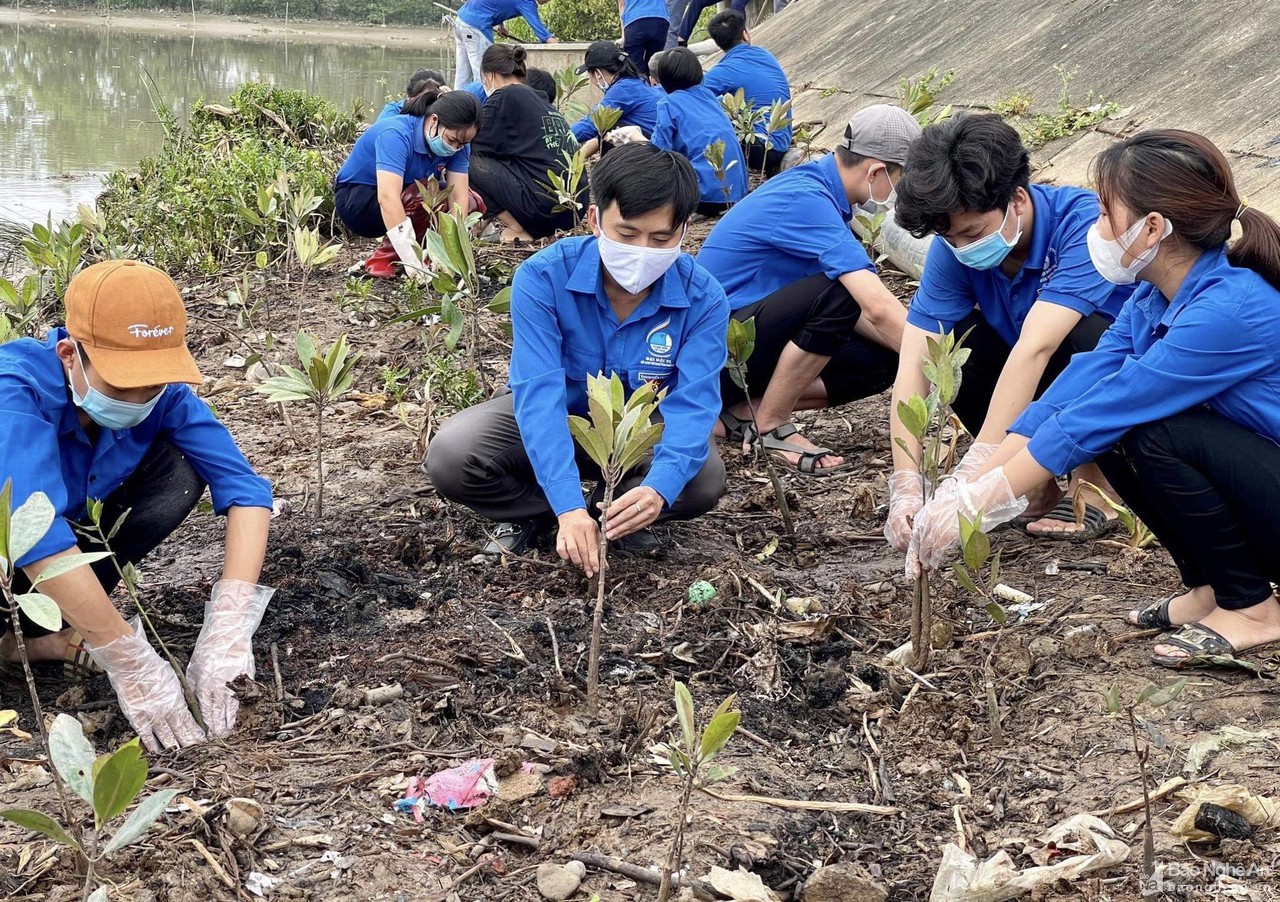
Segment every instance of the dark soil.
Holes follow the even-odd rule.
[[[293,434],[229,358],[261,342],[224,302],[232,278],[188,283],[194,349],[209,379],[203,391],[287,507],[274,523],[264,582],[279,590],[256,638],[257,680],[246,685],[239,730],[226,742],[153,757],[150,788],[179,787],[181,805],[140,843],[101,868],[116,900],[248,899],[244,884],[254,870],[280,879],[274,899],[534,900],[536,864],[594,850],[651,869],[664,859],[677,822],[678,782],[651,747],[674,736],[673,680],[685,681],[705,714],[736,692],[744,727],[722,756],[737,772],[718,792],[812,802],[856,802],[897,808],[890,815],[790,809],[694,794],[686,848],[690,875],[747,865],[785,899],[821,864],[861,861],[894,900],[927,900],[945,843],[961,842],[980,857],[1007,849],[1018,868],[1032,867],[1037,835],[1074,813],[1095,811],[1133,848],[1126,864],[1041,891],[1043,899],[1140,899],[1141,811],[1108,816],[1109,808],[1142,798],[1126,725],[1102,711],[1098,691],[1117,683],[1126,697],[1173,675],[1148,663],[1150,639],[1125,624],[1123,613],[1177,588],[1176,572],[1162,550],[1130,551],[1123,536],[1082,545],[1031,540],[1010,529],[996,534],[1004,582],[1034,595],[1040,607],[998,632],[984,608],[945,576],[936,579],[938,615],[954,627],[927,674],[913,675],[884,656],[907,640],[911,591],[897,556],[880,537],[888,467],[887,396],[800,419],[810,435],[857,462],[851,473],[822,481],[786,477],[799,534],[785,540],[763,467],[727,448],[729,492],[716,511],[699,521],[662,528],[668,547],[658,559],[616,559],[609,572],[602,710],[591,717],[584,696],[593,586],[544,547],[527,562],[472,563],[486,524],[437,498],[418,467],[423,442],[452,410],[442,378],[422,383],[440,338],[421,324],[382,325],[409,306],[398,286],[377,284],[367,299],[351,298],[342,275],[321,275],[301,294],[277,280],[264,287],[280,347],[267,358],[289,363],[295,319],[326,342],[345,332],[362,356],[355,393],[326,415],[326,513],[315,516],[314,416],[292,407]],[[1276,682],[1242,672],[1196,672],[1180,699],[1145,716],[1152,786],[1181,774],[1188,746],[1227,725],[1276,732]],[[221,561],[222,521],[201,511],[145,564],[146,595],[169,640],[185,659]],[[540,791],[521,801],[496,800],[470,814],[430,810],[422,824],[392,808],[412,775],[427,775],[476,755],[547,765]],[[0,827],[0,897],[12,900],[78,899],[80,885],[68,852],[9,826]],[[100,752],[130,736],[104,679],[42,690],[45,711],[79,713]],[[51,786],[40,784],[38,742],[0,733],[0,790],[5,804],[58,809]],[[1200,778],[1276,794],[1275,742],[1227,748],[1209,759]],[[650,900],[656,888],[593,868],[575,899]],[[1185,804],[1170,795],[1154,804],[1157,857],[1192,864],[1193,853],[1167,831]],[[265,820],[247,839],[231,835],[224,802],[239,795],[262,803]],[[505,371],[506,350],[496,317],[487,314],[478,356],[491,376]],[[379,370],[401,363],[416,376],[401,408],[386,394]],[[1272,830],[1231,852],[1272,868],[1280,848]],[[400,682],[404,696],[381,706],[363,706],[363,690]],[[993,742],[985,669],[991,659],[1003,739]],[[0,691],[34,732],[24,687],[9,681]],[[719,595],[703,608],[687,604],[687,586],[708,579]],[[521,251],[484,253],[498,285]],[[1106,572],[1044,571],[1053,560],[1099,563]],[[514,825],[535,838],[522,845],[490,837]],[[1275,888],[1275,870],[1253,890]]]

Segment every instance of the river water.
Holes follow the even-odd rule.
[[[70,217],[80,202],[90,203],[99,191],[101,174],[130,165],[159,149],[163,136],[147,92],[144,71],[150,73],[161,98],[181,116],[201,97],[216,103],[246,80],[266,80],[281,87],[304,89],[348,108],[355,98],[362,98],[375,115],[388,94],[402,92],[409,73],[422,66],[449,69],[441,50],[342,42],[308,43],[265,33],[259,38],[172,34],[133,30],[120,24],[91,26],[35,21],[26,24],[0,23],[0,219],[23,223]]]

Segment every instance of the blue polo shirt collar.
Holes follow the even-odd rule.
[[[429,155],[430,153],[424,133],[424,127],[425,117],[411,117],[414,124],[411,136],[414,152],[423,155]]]
[[[575,293],[594,296],[600,306],[613,316],[612,307],[604,291],[602,276],[602,265],[598,249],[598,240],[593,237],[584,243],[582,251],[566,283],[566,288]],[[691,306],[687,293],[679,290],[678,265],[673,265],[654,285],[649,295],[639,306],[632,317],[646,317],[660,307],[675,308],[686,308]]]
[[[1029,193],[1033,204],[1034,216],[1030,246],[1027,259],[1022,266],[1022,271],[1042,272],[1048,255],[1054,226],[1051,200],[1040,185],[1032,185]]]
[[[833,152],[829,154],[817,163],[817,168],[825,185],[828,187],[843,220],[848,223],[852,218],[852,208],[847,193],[841,180],[837,162],[837,154]]]

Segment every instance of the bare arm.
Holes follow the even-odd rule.
[[[919,471],[917,463],[910,458],[913,454],[918,460],[920,453],[920,445],[897,416],[898,403],[915,395],[926,396],[930,386],[921,367],[927,355],[927,332],[907,323],[902,336],[899,367],[892,394],[890,408],[890,433],[892,446],[893,470]],[[907,451],[898,446],[898,438],[907,446]]]
[[[222,577],[256,584],[259,580],[266,550],[271,511],[265,508],[253,507],[231,507],[227,513],[225,555]]]
[[[117,611],[90,566],[82,566],[40,584],[39,591],[57,603],[65,622],[75,629],[91,647],[99,647],[132,633],[128,623]],[[54,562],[61,558],[81,552],[79,548],[74,547],[23,567],[27,577],[33,581]]]
[[[450,192],[450,207],[459,209],[464,218],[470,211],[469,175],[464,173],[449,172],[446,179],[446,184]]]
[[[839,280],[855,299],[862,311],[855,329],[858,333],[894,351],[901,349],[906,318],[906,311],[900,300],[888,289],[874,272],[866,269],[840,275]]]
[[[389,172],[377,171],[377,196],[384,224],[388,231],[406,220],[407,216],[401,197],[404,187],[403,177]]]
[[[1080,313],[1059,305],[1038,301],[1030,309],[1019,336],[1001,373],[994,391],[987,415],[976,441],[999,445],[1004,440],[1007,429],[1033,400],[1048,362],[1066,337],[1081,320]]]

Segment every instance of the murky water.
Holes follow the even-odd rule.
[[[91,202],[98,192],[101,173],[132,165],[158,148],[163,136],[147,92],[145,71],[166,103],[182,116],[201,97],[217,102],[244,81],[255,79],[319,94],[346,108],[358,96],[377,111],[388,94],[400,90],[411,71],[422,66],[447,68],[439,51],[348,43],[306,43],[265,35],[260,39],[172,35],[129,30],[119,25],[96,27],[5,23],[0,24],[0,218],[23,223],[70,216],[80,202]]]

